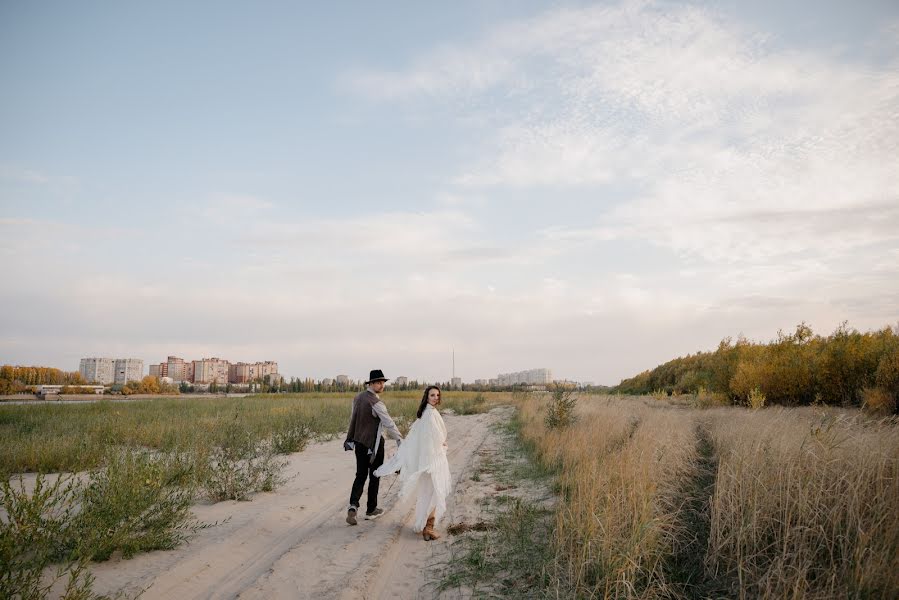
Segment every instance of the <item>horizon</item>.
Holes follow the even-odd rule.
[[[174,356],[277,361],[281,371],[320,379],[376,369],[425,381],[449,381],[455,348],[455,373],[467,382],[532,368],[550,368],[557,379],[611,385],[680,356],[713,350],[727,336],[765,342],[803,322],[824,336],[845,322],[861,332],[895,326],[899,313],[899,6],[884,0],[849,6],[837,2],[757,3],[726,1],[519,2],[466,0],[449,6],[290,5],[213,3],[112,6],[95,2],[6,3],[0,16],[0,252],[6,272],[0,291],[0,364],[74,365],[87,356],[146,356],[147,366]]]

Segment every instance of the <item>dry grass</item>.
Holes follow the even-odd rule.
[[[742,414],[740,419],[728,418],[730,412],[721,412],[710,430],[719,456],[719,469],[714,498],[708,566],[744,597],[861,598],[895,597],[899,589],[899,432],[894,422],[873,421],[832,411],[774,409],[757,413]]]
[[[890,598],[899,595],[899,428],[894,420],[873,420],[860,414],[835,410],[714,408],[702,410],[647,399],[582,397],[577,406],[579,422],[563,430],[545,428],[545,396],[520,400],[521,435],[541,462],[557,471],[561,496],[553,541],[555,559],[549,596],[591,598],[783,598]]]

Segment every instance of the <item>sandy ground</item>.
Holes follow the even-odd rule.
[[[437,527],[443,538],[428,543],[411,531],[414,498],[399,502],[395,475],[382,478],[379,504],[387,512],[374,522],[361,519],[356,527],[345,524],[346,509],[355,466],[353,455],[342,450],[342,439],[310,445],[305,451],[292,455],[285,474],[290,480],[275,492],[256,494],[250,502],[224,502],[193,507],[197,518],[206,523],[221,523],[197,533],[188,543],[175,550],[154,552],[127,559],[92,565],[95,592],[113,594],[120,590],[132,597],[143,590],[142,599],[170,599],[243,598],[248,599],[297,598],[434,598],[433,583],[448,555],[451,536],[445,535],[447,524],[476,519],[481,510],[471,477],[484,448],[497,445],[489,425],[508,418],[510,409],[501,407],[487,414],[464,416],[445,415],[449,443],[448,458],[455,485],[445,518]],[[396,450],[393,442],[388,442],[388,454]]]

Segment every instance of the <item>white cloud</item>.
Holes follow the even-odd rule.
[[[556,11],[497,28],[473,43],[428,55],[407,71],[380,75],[382,87],[409,98],[424,92],[454,96],[474,93],[520,96],[521,108],[497,112],[493,120],[495,134],[482,149],[480,158],[459,174],[456,182],[468,187],[625,186],[637,197],[604,211],[601,191],[596,192],[597,225],[565,234],[563,226],[549,232],[553,239],[642,239],[714,261],[764,261],[807,251],[832,254],[873,243],[897,241],[899,193],[899,112],[899,59],[879,66],[803,52],[771,49],[762,36],[701,8],[626,1],[618,6]],[[503,67],[490,70],[491,78],[461,66],[478,61]]]

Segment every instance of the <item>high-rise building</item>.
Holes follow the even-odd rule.
[[[126,359],[115,359],[115,375],[114,384],[123,385],[130,381],[140,381],[143,377],[143,359],[128,358]]]
[[[87,383],[96,384],[112,384],[115,380],[115,359],[109,358],[104,358],[93,357],[89,358],[81,358],[79,366],[79,372],[81,376]]]
[[[498,386],[507,386],[524,384],[529,385],[545,385],[553,382],[551,369],[541,368],[512,373],[500,374],[497,377]]]
[[[193,361],[193,382],[203,384],[217,383],[218,384],[224,384],[228,382],[229,369],[229,365],[228,361],[215,357],[210,358],[205,358],[198,361]]]
[[[86,382],[91,383],[108,385],[112,384],[123,385],[130,381],[140,381],[143,377],[143,359],[127,358],[120,359],[91,357],[93,358],[81,358],[79,366],[79,371],[82,377]]]
[[[160,370],[161,376],[170,377],[175,383],[179,383],[183,381],[189,382],[193,380],[193,363],[189,361],[184,361],[182,358],[174,356],[168,356],[166,362],[160,364]]]
[[[271,382],[279,381],[278,363],[273,361],[250,363],[241,362],[233,364],[226,360],[218,358],[205,358],[201,360],[187,361],[177,356],[169,356],[166,362],[150,366],[151,374],[161,377],[170,377],[175,383],[186,382],[205,384],[214,383],[218,384],[233,383],[246,383],[267,379]]]
[[[275,381],[275,377],[278,373],[278,364],[273,361],[263,361],[265,362],[247,363],[241,362],[229,365],[229,381],[233,383],[245,383],[262,380],[263,381],[268,377],[271,381]]]

